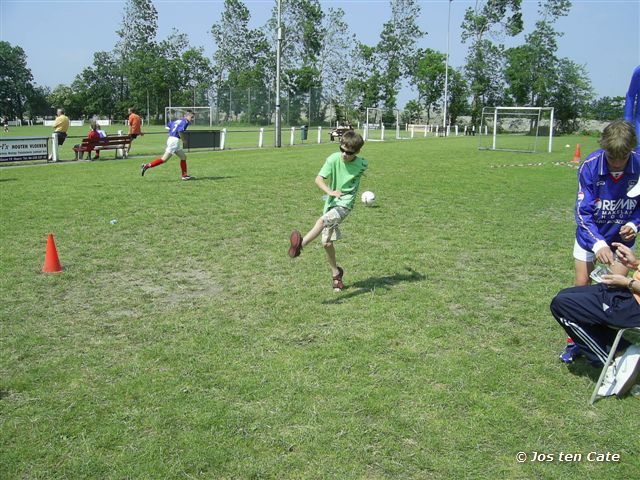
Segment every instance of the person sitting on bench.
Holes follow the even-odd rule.
[[[90,159],[91,157],[91,151],[95,150],[95,154],[94,159],[99,159],[100,151],[94,149],[106,135],[104,131],[99,129],[101,128],[97,123],[95,119],[90,121],[90,130],[86,138],[89,140],[89,146],[86,151],[88,152]],[[81,149],[81,145],[79,144],[74,146],[74,150],[76,150],[79,154],[78,158],[82,159],[85,151]]]

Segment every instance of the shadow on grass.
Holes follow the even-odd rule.
[[[222,180],[234,178],[236,177],[232,176],[208,176],[206,177],[194,177],[195,182],[196,181],[200,181],[204,180],[211,181]]]
[[[581,358],[566,366],[570,373],[576,376],[586,377],[593,381],[594,383],[598,380],[602,367],[595,367],[590,364],[585,358]]]
[[[7,178],[5,179],[0,179],[0,182],[6,182],[15,181],[18,179],[14,178]]]
[[[405,267],[406,273],[397,273],[390,275],[379,277],[371,277],[367,279],[355,282],[345,288],[348,292],[332,300],[326,300],[321,303],[326,304],[338,304],[344,301],[363,294],[374,291],[376,289],[383,289],[388,290],[396,284],[408,282],[415,282],[423,280],[427,277],[409,267]]]

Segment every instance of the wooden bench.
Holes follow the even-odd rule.
[[[83,152],[88,152],[90,160],[91,151],[115,150],[115,158],[118,158],[118,150],[122,149],[124,158],[128,157],[128,150],[132,141],[132,137],[129,135],[109,135],[101,139],[97,142],[92,142],[87,138],[83,139],[82,143],[72,149],[76,152],[76,159],[79,159],[80,153]]]
[[[335,138],[341,139],[341,138],[345,132],[353,130],[353,128],[349,127],[337,127],[335,128],[329,132],[330,140],[334,142]]]

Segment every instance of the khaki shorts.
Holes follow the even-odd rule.
[[[345,207],[337,206],[330,210],[321,217],[323,221],[324,227],[322,231],[322,242],[326,243],[330,241],[336,241],[342,238],[341,232],[339,226],[349,214],[350,210]]]

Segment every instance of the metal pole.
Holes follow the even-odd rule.
[[[147,124],[149,124],[149,116],[150,118],[149,111],[149,92],[147,88],[146,92],[147,100]]]
[[[275,122],[275,147],[281,147],[281,124],[280,101],[280,81],[281,59],[282,30],[281,23],[281,0],[278,0],[277,7],[277,35],[276,58],[276,82],[275,115],[276,115]]]
[[[445,66],[445,89],[444,93],[443,122],[443,129],[446,133],[447,117],[447,111],[448,89],[448,71],[449,49],[449,43],[450,35],[449,36],[450,28],[450,18],[451,4],[452,0],[449,0],[448,9],[447,41],[446,61]]]

